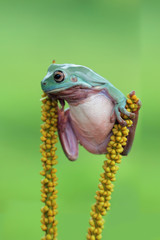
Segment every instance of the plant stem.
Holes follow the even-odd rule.
[[[112,130],[113,134],[111,137],[107,147],[107,152],[106,156],[107,160],[104,161],[104,165],[103,166],[104,171],[101,175],[100,173],[101,178],[99,180],[100,182],[98,186],[99,190],[96,193],[96,197],[95,195],[96,202],[92,207],[92,211],[90,212],[91,218],[89,222],[90,226],[88,230],[87,239],[90,240],[100,240],[102,237],[102,231],[104,227],[104,220],[103,218],[110,209],[110,206],[111,194],[113,191],[113,186],[112,182],[116,180],[115,175],[117,171],[120,168],[116,165],[121,162],[121,158],[122,158],[121,154],[123,151],[124,147],[127,143],[127,137],[129,133],[129,129],[126,127],[131,127],[133,123],[126,115],[123,115],[123,118],[126,120],[127,126],[124,127],[119,124],[115,124]],[[134,95],[129,95],[126,97],[128,97],[127,101],[126,108],[129,112],[135,112],[138,108],[139,107],[137,103],[139,99]]]
[[[55,217],[57,213],[57,207],[56,200],[58,191],[54,188],[56,187],[58,178],[56,176],[57,171],[55,167],[57,163],[57,157],[55,153],[56,149],[55,145],[57,141],[57,136],[55,133],[57,130],[57,101],[52,101],[44,94],[41,96],[43,97],[42,104],[43,102],[42,109],[42,116],[41,118],[44,123],[41,126],[41,131],[42,135],[41,140],[43,142],[40,147],[41,148],[42,158],[41,158],[43,169],[40,173],[45,178],[41,180],[42,185],[41,192],[42,192],[41,197],[41,201],[44,202],[45,206],[41,208],[42,215],[41,220],[42,225],[41,226],[42,230],[46,233],[42,240],[57,240],[57,221]]]

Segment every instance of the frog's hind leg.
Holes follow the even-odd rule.
[[[63,107],[62,109],[58,109],[58,132],[60,141],[64,152],[68,159],[72,161],[76,160],[78,156],[78,141],[73,129],[71,123],[69,115],[69,109],[64,111]]]

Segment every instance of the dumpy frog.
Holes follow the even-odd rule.
[[[124,149],[122,155],[127,155],[132,145],[135,133],[136,126],[138,118],[138,110],[134,113],[129,112],[125,109],[126,99],[124,95],[107,80],[89,68],[84,66],[71,64],[51,64],[48,70],[47,74],[41,82],[42,90],[53,100],[58,99],[62,107],[58,109],[58,132],[61,144],[65,153],[69,160],[76,160],[78,156],[78,144],[81,144],[85,149],[94,154],[102,154],[107,153],[107,145],[112,134],[112,129],[115,123],[117,122],[122,125],[126,125],[126,122],[122,119],[121,114],[122,113],[133,119],[133,124],[128,135],[127,144]],[[69,104],[69,108],[64,110],[65,101]],[[132,96],[133,92],[130,93]]]

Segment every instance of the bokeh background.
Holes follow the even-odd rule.
[[[111,201],[111,210],[105,218],[106,221],[102,239],[144,240],[160,240],[160,177],[159,136],[160,132],[159,123],[159,90],[160,86],[159,57],[160,53],[159,40],[159,1],[117,0],[89,0],[33,1],[7,0],[1,1],[0,14],[0,63],[1,67],[0,76],[1,82],[0,123],[0,146],[1,150],[0,159],[0,240],[39,240],[43,234],[40,228],[40,220],[41,214],[40,209],[43,205],[40,201],[40,182],[41,178],[39,174],[41,167],[39,147],[40,143],[40,121],[41,92],[40,83],[53,59],[58,63],[70,63],[81,64],[89,67],[110,81],[126,95],[132,90],[136,90],[136,94],[142,101],[143,105],[141,111],[134,144],[129,156],[124,157],[117,175],[117,179]],[[70,163],[63,153],[61,146],[58,144],[59,163],[57,167],[59,183],[57,188],[59,192],[58,197],[59,212],[57,216],[59,233],[58,239],[65,240],[81,240],[86,239],[91,204],[94,203],[94,195],[97,189],[99,175],[102,171],[104,156],[97,156],[89,153],[80,146],[79,160]]]

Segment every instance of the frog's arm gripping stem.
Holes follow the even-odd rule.
[[[126,105],[126,99],[124,95],[116,88],[111,84],[110,84],[107,83],[103,85],[103,88],[105,88],[107,92],[107,93],[113,101],[115,104],[114,110],[113,113],[114,114],[115,112],[117,120],[120,124],[125,126],[126,124],[126,122],[122,119],[121,114],[122,113],[126,115],[130,118],[133,119],[135,116],[135,114],[127,111],[125,107]],[[112,115],[111,118],[112,120]]]

